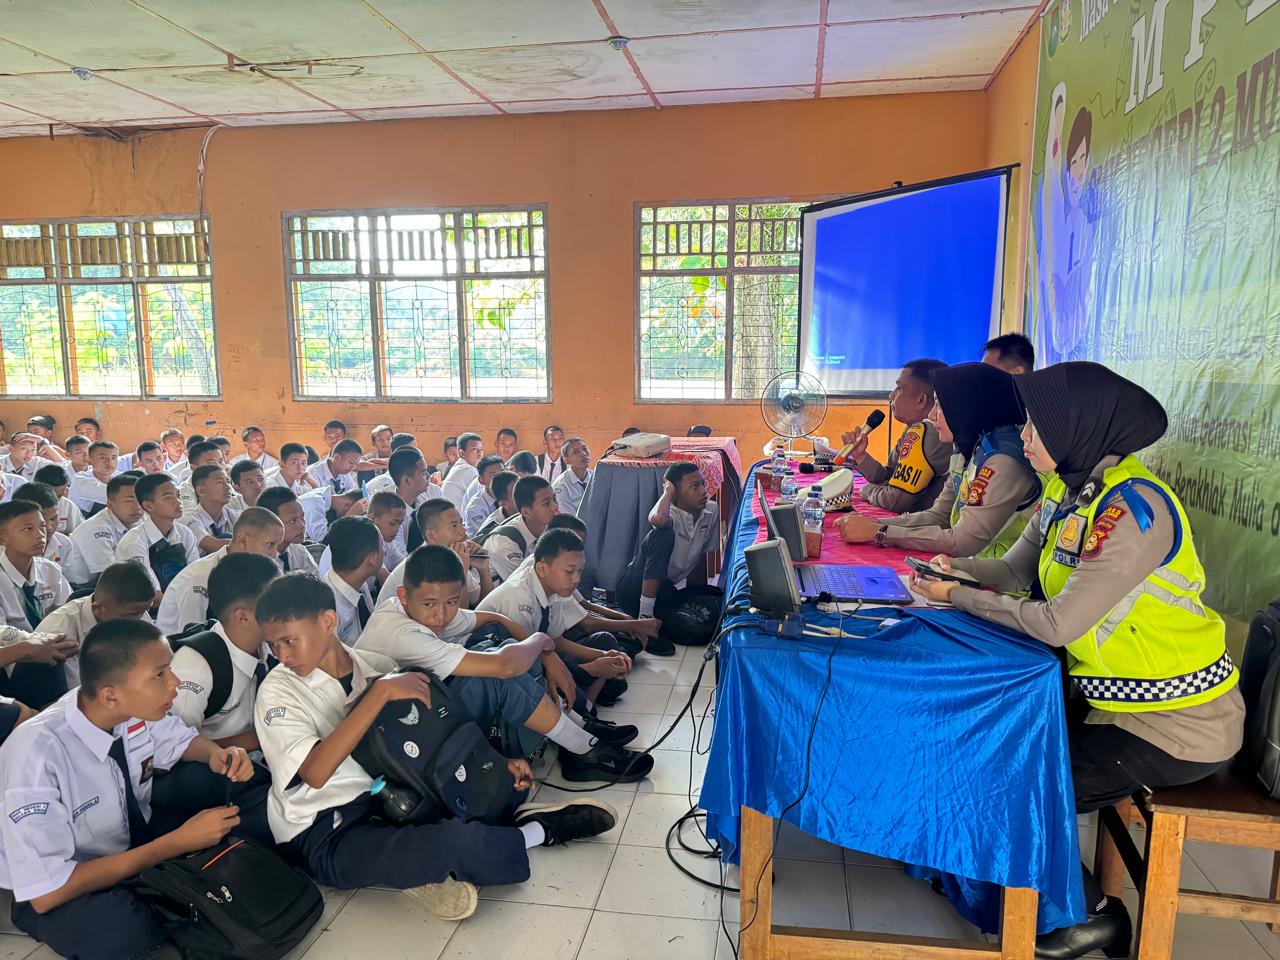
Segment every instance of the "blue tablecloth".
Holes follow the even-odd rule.
[[[789,640],[765,634],[759,617],[739,614],[722,640],[714,733],[700,804],[708,811],[708,826],[732,861],[737,861],[741,805],[784,818],[806,832],[839,845],[907,863],[915,875],[943,875],[944,885],[960,913],[986,931],[999,929],[1000,886],[1029,887],[1040,893],[1038,927],[1043,932],[1084,919],[1077,833],[1059,661],[1039,642],[954,610],[915,608],[891,612],[902,621],[885,629],[870,620],[843,618],[844,629],[859,638]],[[730,532],[722,577],[728,605],[746,601],[747,583],[742,550],[757,539],[750,498],[745,498]],[[836,625],[840,618],[808,608],[808,622]],[[831,677],[810,747],[809,738],[830,663]],[[802,800],[794,805],[805,779],[807,746],[809,782]]]

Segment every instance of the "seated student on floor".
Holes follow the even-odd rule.
[[[384,491],[375,494],[369,499],[367,516],[379,531],[383,540],[383,570],[390,571],[403,561],[407,555],[400,532],[407,521],[407,504],[396,493]]]
[[[354,470],[362,459],[364,453],[358,442],[351,439],[342,439],[335,444],[329,456],[308,467],[307,472],[318,487],[329,486],[335,495],[358,489]]]
[[[983,349],[982,362],[999,368],[1012,375],[1018,375],[1031,372],[1034,368],[1035,360],[1035,350],[1030,340],[1022,334],[1010,333],[993,338],[985,343]]]
[[[180,522],[183,512],[175,485],[168,475],[154,475],[138,480],[133,490],[145,516],[140,523],[122,536],[114,554],[114,561],[136,561],[152,572],[159,590],[163,592],[182,569],[199,559],[199,550],[195,534]]]
[[[113,562],[116,549],[124,535],[142,520],[144,513],[136,497],[137,477],[129,472],[112,479],[107,485],[107,508],[80,523],[70,537],[73,549],[64,563],[64,572],[71,585],[78,589],[92,585],[100,573]]]
[[[209,616],[208,582],[212,572],[223,558],[244,553],[267,557],[276,562],[285,536],[283,523],[274,513],[260,507],[247,508],[237,519],[227,545],[187,566],[175,577],[165,592],[155,618],[156,624],[166,636],[172,637],[186,631],[194,625],[204,624]]]
[[[592,475],[590,453],[585,440],[579,437],[574,437],[565,441],[563,448],[563,460],[566,468],[553,482],[553,488],[561,514],[576,515]]]
[[[475,542],[467,538],[460,516],[451,502],[443,498],[435,498],[421,505],[414,514],[414,522],[418,528],[419,536],[414,548],[424,543],[445,546],[458,556],[466,571],[467,594],[464,598],[464,605],[473,609],[494,587],[487,557]],[[392,590],[399,585],[403,571],[402,565],[392,568],[392,575],[388,577],[383,589]]]
[[[37,455],[36,450],[41,439],[32,433],[20,433],[11,440],[8,453],[0,457],[0,470],[20,476],[26,481],[30,481],[38,469],[50,463],[56,462]]]
[[[331,568],[322,579],[334,591],[337,622],[335,627],[339,640],[348,645],[355,644],[376,606],[370,583],[377,584],[377,576],[383,565],[382,536],[370,520],[364,517],[341,518],[330,527],[327,542],[330,552]]]
[[[67,602],[71,591],[60,567],[43,556],[45,548],[44,520],[39,505],[29,500],[13,500],[0,505],[0,542],[4,543],[0,556],[0,609],[3,613],[3,622],[20,630],[34,630],[50,612]]]
[[[438,483],[442,485],[450,469],[459,458],[458,436],[450,436],[445,438],[443,445],[444,459],[436,464],[434,473],[439,475]]]
[[[0,695],[0,746],[4,743],[18,725],[36,716],[37,711],[25,704],[11,697]]]
[[[311,552],[305,544],[306,532],[304,513],[298,497],[286,488],[269,488],[259,497],[257,505],[275,514],[283,524],[284,536],[280,552],[277,559],[285,573],[294,572],[304,572],[319,576],[318,566]]]
[[[450,466],[442,485],[443,495],[461,510],[464,504],[466,495],[471,485],[478,478],[478,463],[485,456],[482,438],[476,433],[468,432],[460,435],[457,440],[458,457]]]
[[[497,729],[507,751],[529,757],[548,739],[562,747],[562,764],[566,772],[585,780],[615,778],[628,771],[620,782],[637,782],[652,769],[652,758],[623,749],[638,733],[635,727],[621,727],[593,719],[573,710],[577,689],[556,650],[557,644],[544,630],[528,630],[520,619],[491,617],[499,611],[479,611],[473,616],[463,611],[463,566],[454,553],[436,544],[417,548],[405,563],[404,583],[397,588],[395,601],[378,609],[355,647],[390,657],[400,666],[420,666],[450,684],[451,689],[481,727]],[[484,642],[469,650],[466,644],[483,612],[522,639],[495,645]],[[451,624],[462,619],[464,628],[450,632]]]
[[[665,610],[679,600],[679,592],[688,584],[706,584],[706,553],[719,548],[719,507],[708,495],[705,479],[697,466],[687,462],[671,464],[665,472],[663,493],[648,515],[650,529],[644,537],[636,556],[624,571],[617,589],[618,602],[622,609],[644,619],[656,617],[661,620]],[[643,639],[645,651],[658,656],[675,655],[674,642],[659,635]]]
[[[543,443],[544,449],[537,457],[537,473],[550,483],[557,479],[566,468],[562,454],[565,441],[565,435],[563,429],[557,425],[548,425],[543,432]]]
[[[517,513],[514,501],[514,486],[521,477],[513,471],[503,470],[495,474],[490,482],[491,496],[496,505],[494,509],[481,523],[471,537],[480,543],[493,529],[513,516]]]
[[[265,472],[278,466],[276,458],[266,451],[266,439],[264,431],[260,427],[251,425],[242,430],[241,439],[245,450],[230,461],[229,467],[241,462],[252,462]]]
[[[1196,782],[1225,767],[1241,746],[1245,713],[1238,672],[1227,650],[1223,619],[1202,601],[1205,572],[1193,542],[1193,529],[1176,494],[1133,455],[1163,437],[1169,423],[1162,405],[1143,388],[1096,363],[1067,362],[1014,378],[1029,417],[1022,439],[1032,466],[1051,474],[1040,508],[1002,559],[938,559],[944,568],[963,569],[991,591],[912,576],[914,592],[1026,634],[1064,652],[1069,674],[1081,696],[1068,705],[1067,728],[1077,813],[1090,813],[1141,791]],[[1084,869],[1086,921],[1038,937],[1036,956],[1071,959],[1101,948],[1109,956],[1128,956],[1131,926],[1120,898],[1106,898],[1088,870]]]
[[[274,581],[260,596],[255,613],[271,651],[281,662],[259,686],[254,721],[272,778],[268,817],[277,843],[288,843],[315,881],[343,890],[381,884],[402,889],[421,906],[444,919],[461,921],[473,913],[477,904],[476,886],[521,883],[529,878],[528,847],[552,846],[605,833],[617,823],[616,812],[598,800],[517,807],[512,828],[450,819],[428,825],[394,825],[376,818],[371,778],[350,756],[387,702],[410,699],[431,705],[428,678],[416,673],[387,676],[397,669],[389,657],[344,646],[337,636],[333,593],[322,581],[294,573]],[[519,790],[528,790],[534,779],[525,760],[507,762]]]
[[[150,440],[146,440],[139,444],[134,452],[133,465],[135,469],[141,470],[144,475],[156,474],[165,472],[164,467],[164,451],[158,442]]]
[[[77,434],[66,439],[64,446],[69,459],[66,465],[72,476],[90,469],[89,456],[89,450],[91,443],[88,439]]]
[[[103,439],[101,423],[92,417],[80,417],[72,427],[77,435],[83,436],[91,442],[95,442],[100,439]]]
[[[231,441],[227,438],[220,435],[209,437],[209,442],[213,443],[218,449],[220,454],[220,458],[218,465],[225,467],[230,461],[232,457],[232,448]]]
[[[499,613],[516,622],[524,629],[550,633],[555,640],[557,654],[566,664],[586,700],[585,709],[591,712],[602,699],[608,705],[626,690],[625,680],[633,665],[612,633],[596,632],[578,641],[569,640],[564,634],[582,622],[585,612],[574,598],[585,564],[584,543],[577,535],[567,530],[550,531],[541,538],[531,558],[480,604],[480,611]],[[610,680],[619,682],[608,688]]]
[[[72,477],[68,495],[86,518],[90,517],[105,507],[107,495],[107,485],[117,473],[118,450],[115,444],[109,441],[97,441],[88,447],[89,469],[85,472],[77,473]]]
[[[66,464],[50,464],[37,471],[34,482],[47,484],[53,488],[59,499],[58,512],[59,521],[58,531],[69,536],[84,520],[83,514],[67,496],[70,483],[70,478]]]
[[[15,490],[12,496],[12,500],[24,500],[34,503],[39,507],[44,526],[46,545],[42,556],[62,568],[72,549],[70,538],[58,531],[59,519],[58,515],[59,499],[54,489],[46,484],[33,482],[27,483]]]
[[[28,704],[42,707],[80,684],[80,665],[76,652],[94,626],[109,620],[142,618],[155,602],[155,588],[145,570],[133,563],[117,563],[109,566],[103,571],[90,596],[70,600],[50,612],[35,628],[37,632],[63,638],[64,643],[76,645],[68,657],[56,665],[28,663],[15,666],[13,674],[13,694]]]
[[[263,472],[267,487],[283,487],[291,490],[296,494],[300,495],[316,487],[317,483],[308,473],[308,457],[306,448],[302,444],[290,442],[282,445],[280,452],[280,461],[278,467]]]
[[[224,469],[219,466],[208,465],[198,467],[192,472],[191,483],[196,499],[195,510],[184,514],[182,521],[196,535],[201,553],[205,555],[215,552],[225,546],[229,542],[231,530],[240,512],[229,506],[233,495],[231,483]]]
[[[15,730],[0,749],[0,781],[6,785],[0,801],[0,886],[14,891],[13,922],[20,930],[62,955],[88,960],[118,960],[144,956],[151,960],[179,960],[181,953],[166,940],[163,918],[123,884],[148,866],[211,846],[239,825],[238,811],[212,792],[212,806],[166,832],[160,825],[168,813],[154,795],[158,772],[185,760],[206,766],[211,774],[240,782],[253,774],[249,757],[241,747],[222,748],[168,713],[179,683],[170,670],[171,650],[154,626],[138,620],[112,620],[92,628],[80,653],[81,685]]]
[[[164,467],[166,472],[176,476],[179,480],[184,479],[187,465],[185,438],[181,430],[171,427],[162,431],[158,439],[165,453]]]
[[[538,459],[531,451],[521,450],[510,457],[507,463],[507,469],[521,477],[539,475]]]
[[[65,449],[59,448],[54,442],[53,431],[57,422],[49,415],[37,415],[30,418],[27,423],[27,432],[34,435],[37,439],[35,453],[49,462],[64,462],[67,458]]]
[[[349,432],[345,423],[339,420],[329,420],[322,429],[325,451],[332,452],[338,442],[347,438]]]
[[[515,430],[508,427],[503,427],[498,430],[495,437],[495,453],[503,459],[504,463],[514,455],[519,448],[518,443],[518,436]]]
[[[416,448],[410,435],[398,435],[394,441],[396,447],[388,461],[387,473],[372,479],[366,487],[366,493],[371,496],[378,492],[389,491],[397,493],[412,511],[425,500],[443,495],[440,487],[431,482],[432,471],[421,451]]]
[[[952,441],[956,453],[949,480],[929,509],[877,521],[852,512],[836,520],[836,527],[844,541],[959,556],[1002,556],[1016,541],[1040,498],[1040,479],[1025,457],[1020,434],[1026,415],[1014,385],[1012,376],[991,364],[970,363],[935,369],[931,375],[938,399],[929,417],[942,441]]]
[[[256,505],[258,498],[267,487],[264,473],[261,467],[253,461],[241,461],[230,468],[229,476],[234,492],[246,507]]]
[[[497,501],[491,494],[492,479],[503,470],[503,461],[498,455],[487,455],[476,462],[477,475],[470,485],[466,494],[460,511],[468,536],[474,536],[486,519],[497,508]]]
[[[513,574],[526,555],[532,552],[534,545],[552,517],[558,513],[558,506],[550,482],[539,476],[522,477],[515,485],[512,496],[518,514],[496,527],[486,536],[483,545],[489,557],[489,566],[495,585]]]
[[[221,449],[211,441],[198,441],[191,444],[188,450],[188,461],[189,473],[183,481],[175,481],[180,501],[186,513],[194,513],[198,504],[193,482],[196,471],[205,466],[222,467],[223,455]]]

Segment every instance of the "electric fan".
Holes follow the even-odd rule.
[[[810,374],[799,371],[789,371],[778,375],[768,384],[762,394],[760,403],[762,418],[775,435],[764,447],[764,455],[771,456],[775,442],[785,440],[788,457],[812,455],[813,449],[797,450],[792,448],[792,441],[802,437],[826,443],[826,438],[811,435],[824,420],[828,405],[825,389],[819,380]]]

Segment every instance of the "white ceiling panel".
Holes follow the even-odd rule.
[[[48,136],[49,126],[43,125],[0,125],[0,138],[13,137],[43,137]],[[63,125],[54,125],[54,135],[73,134],[80,132],[74,128]]]
[[[792,28],[757,32],[714,34],[635,41],[629,47],[654,90],[696,90],[737,87],[799,85],[814,81],[816,69],[817,28]]]
[[[818,23],[820,0],[604,0],[605,9],[623,35],[632,37],[755,28]]]
[[[8,0],[0,14],[0,36],[71,64],[92,68],[118,68],[134,66],[171,66],[208,63],[216,60],[217,54],[205,44],[182,33],[125,0]]]
[[[884,95],[926,92],[937,92],[975,90],[980,90],[985,86],[987,78],[980,76],[972,78],[929,78],[824,84],[822,90],[823,98],[835,97]]]
[[[121,81],[145,93],[152,94],[201,114],[253,113],[321,109],[323,105],[283,83],[243,67],[233,70],[222,67],[198,67],[174,71],[147,70],[131,71],[118,77]]]
[[[41,122],[44,118],[38,113],[33,113],[29,110],[20,108],[16,106],[0,102],[0,124],[11,123],[26,125]]]
[[[0,41],[0,74],[8,74],[38,72],[54,72],[68,70],[67,66],[57,61],[25,49],[11,43]],[[0,18],[1,25],[4,19]]]
[[[178,112],[172,107],[144,95],[122,88],[96,77],[83,82],[68,73],[59,74],[0,77],[0,101],[70,123],[104,123],[150,117],[169,117]]]
[[[991,74],[1028,19],[1024,10],[941,20],[920,20],[830,27],[827,34],[824,82],[983,74]]]
[[[501,103],[502,108],[511,113],[566,112],[593,110],[628,109],[651,107],[652,102],[646,93],[640,95],[588,98],[577,100],[554,100],[511,103]]]
[[[680,92],[656,93],[657,98],[665,106],[669,106],[792,99],[804,99],[814,97],[814,85],[806,86],[780,86],[733,90],[709,90]]]
[[[499,111],[484,101],[471,103],[365,109],[352,111],[363,119],[371,120],[404,119],[426,117],[445,117],[487,115],[498,115]]]
[[[340,107],[363,108],[477,102],[481,100],[423,54],[414,55],[328,61],[311,65],[310,71],[303,67],[285,74],[273,69],[273,75],[286,77],[300,88]]]
[[[139,0],[146,7],[247,61],[261,63],[327,58],[340,58],[413,52],[415,48],[355,0],[217,0],[203,3],[190,0]]]
[[[280,113],[245,114],[225,116],[216,116],[215,119],[230,126],[255,126],[301,124],[353,121],[351,116],[340,111],[304,111]]]
[[[496,47],[518,44],[539,44],[608,38],[609,33],[590,0],[369,0],[376,9],[421,45],[430,50]]]
[[[838,23],[844,21],[855,21],[972,13],[978,11],[1019,7],[1027,9],[1024,22],[1039,5],[1025,0],[942,0],[829,0],[828,23]]]
[[[642,93],[643,89],[624,56],[604,43],[594,43],[472,51],[458,51],[441,54],[439,59],[493,100],[536,100],[625,95]]]

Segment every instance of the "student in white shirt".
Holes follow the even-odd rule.
[[[213,806],[165,833],[161,825],[169,813],[157,794],[155,771],[168,770],[183,760],[207,766],[211,778],[247,779],[253,772],[247,753],[238,747],[221,748],[167,713],[178,684],[169,667],[172,651],[153,626],[136,620],[115,620],[96,626],[81,650],[81,686],[14,731],[0,750],[0,780],[6,787],[0,799],[0,886],[14,892],[13,922],[23,932],[46,944],[57,954],[89,960],[120,960],[145,954],[149,960],[176,960],[182,954],[166,939],[164,919],[122,883],[151,865],[214,845],[239,823],[237,807],[223,807],[217,792],[211,790]]]
[[[199,559],[199,550],[195,535],[189,528],[179,522],[184,513],[175,486],[168,475],[145,476],[136,482],[134,492],[145,515],[144,519],[122,536],[114,556],[115,561],[137,561],[151,572],[159,589],[163,592],[182,569]]]
[[[551,484],[557,499],[560,514],[576,515],[592,475],[590,453],[586,443],[582,438],[576,437],[566,440],[563,449],[563,459],[567,467]]]
[[[215,444],[219,449],[221,456],[220,465],[225,467],[228,466],[232,457],[232,448],[231,441],[225,437],[220,435],[216,435],[208,438],[208,442]]]
[[[326,451],[332,452],[337,444],[348,437],[349,432],[345,423],[339,420],[330,420],[323,427],[322,433]]]
[[[247,553],[263,556],[276,562],[284,537],[284,527],[277,515],[259,507],[247,508],[237,519],[227,545],[187,566],[174,578],[165,593],[156,616],[156,624],[166,636],[173,636],[207,620],[210,610],[208,583],[212,572],[224,557]]]
[[[91,442],[86,438],[77,434],[67,438],[64,444],[69,460],[65,465],[70,477],[90,469],[89,456],[89,450]]]
[[[196,507],[187,513],[185,503],[183,521],[197,537],[199,547],[203,555],[215,552],[228,544],[233,527],[240,512],[229,506],[233,493],[230,481],[224,469],[215,465],[204,465],[194,469],[190,482],[196,498]]]
[[[519,449],[518,442],[517,432],[508,427],[498,429],[495,439],[495,451],[506,463]]]
[[[195,441],[188,447],[188,475],[183,481],[174,480],[177,487],[179,498],[186,514],[192,514],[197,506],[197,498],[193,484],[195,472],[205,466],[222,466],[223,456],[221,449],[210,441]]]
[[[392,659],[344,646],[337,637],[333,591],[313,577],[294,574],[272,582],[259,599],[255,614],[271,650],[280,662],[259,687],[254,717],[263,753],[273,777],[268,816],[276,841],[289,844],[316,881],[345,890],[378,884],[403,889],[416,903],[445,920],[462,920],[474,913],[477,903],[476,886],[521,883],[529,877],[528,846],[559,844],[604,833],[616,823],[616,812],[598,800],[518,807],[511,827],[449,819],[428,825],[396,825],[375,819],[370,777],[351,757],[351,752],[390,701],[409,699],[430,705],[430,682],[421,674],[390,675],[396,668]],[[507,761],[519,792],[532,786],[532,771],[524,760]]]
[[[53,430],[57,423],[50,415],[37,415],[30,418],[27,423],[27,432],[34,435],[37,439],[35,453],[51,462],[62,462],[67,459],[65,450],[56,446],[53,441]]]
[[[435,464],[435,471],[438,475],[442,484],[448,473],[459,458],[458,436],[450,436],[445,438],[443,445],[443,451],[445,459]]]
[[[404,539],[399,535],[407,517],[407,505],[397,494],[384,491],[372,496],[369,501],[367,516],[378,529],[383,539],[383,570],[392,570],[408,555],[404,548]]]
[[[357,488],[354,470],[362,458],[363,452],[358,442],[351,439],[342,439],[335,444],[329,457],[312,464],[306,471],[319,487],[330,486],[334,494],[342,494]]]
[[[457,440],[458,458],[449,468],[442,485],[443,495],[461,510],[467,490],[478,475],[477,465],[484,456],[483,441],[479,434],[468,432],[460,435]]]
[[[89,517],[105,507],[107,494],[106,487],[109,482],[117,473],[118,450],[115,444],[109,441],[97,441],[88,447],[89,471],[72,476],[68,496],[82,512],[85,517]]]
[[[370,481],[386,472],[390,455],[393,451],[392,440],[394,433],[389,425],[379,424],[371,429],[371,452],[358,467],[357,482],[362,488]]]
[[[410,513],[426,501],[442,496],[441,489],[429,481],[430,471],[423,455],[417,448],[410,446],[400,446],[394,451],[389,460],[387,474],[376,478],[367,485],[366,491],[371,497],[382,491],[394,491],[407,506]],[[407,554],[420,540],[411,522],[406,522],[401,528],[397,536],[397,548]]]
[[[420,506],[415,513],[414,521],[424,543],[445,546],[458,556],[466,572],[466,589],[465,605],[473,609],[494,587],[486,553],[475,542],[468,540],[458,510],[445,498],[435,498]],[[393,586],[399,586],[400,580],[396,579]],[[392,584],[392,576],[386,581]]]
[[[291,442],[283,444],[280,450],[280,461],[277,467],[263,473],[267,487],[284,487],[299,495],[316,487],[317,483],[309,474],[306,448],[300,444]]]
[[[477,475],[469,486],[460,510],[468,536],[474,536],[484,521],[497,507],[497,502],[490,492],[493,478],[504,469],[504,463],[498,455],[487,455],[476,463]]]
[[[34,630],[49,612],[67,601],[71,590],[59,566],[43,557],[45,546],[44,522],[39,506],[29,500],[12,500],[0,506],[0,539],[3,543],[3,550],[0,554],[0,611],[3,615],[3,622],[22,630]]]
[[[278,460],[266,451],[266,441],[265,434],[260,427],[252,425],[246,427],[241,434],[241,438],[244,445],[244,452],[236,456],[230,461],[229,466],[233,466],[241,462],[247,461],[257,464],[264,472],[278,466]]]
[[[37,712],[27,705],[11,697],[0,695],[0,746],[6,741],[16,726],[34,717]]]
[[[144,515],[135,495],[136,476],[129,474],[122,474],[107,483],[107,507],[80,524],[71,535],[71,551],[64,563],[64,571],[70,583],[79,588],[93,583],[96,578],[113,560],[117,546],[125,533],[138,523]]]
[[[526,476],[540,475],[539,458],[527,450],[521,450],[508,459],[506,467],[521,477]]]
[[[550,483],[540,476],[523,477],[514,485],[513,498],[518,514],[494,529],[485,539],[483,545],[490,559],[490,569],[495,585],[510,576],[532,550],[552,517],[558,513],[558,505]]]
[[[40,440],[36,435],[29,433],[20,433],[11,438],[8,453],[0,457],[0,470],[21,476],[25,481],[30,481],[41,467],[54,462],[36,454],[36,447]]]
[[[91,596],[68,601],[48,614],[36,628],[37,633],[62,637],[79,647],[96,624],[116,619],[141,619],[154,604],[156,595],[154,586],[144,570],[135,563],[110,564],[101,574]],[[12,691],[24,702],[41,707],[81,684],[79,657],[73,654],[57,665],[21,664],[14,667]]]
[[[83,514],[66,495],[70,484],[69,463],[48,464],[36,473],[34,482],[44,483],[53,488],[58,497],[58,531],[69,536],[84,519]]]
[[[70,539],[58,531],[58,497],[53,488],[46,484],[30,482],[15,490],[11,499],[28,501],[34,503],[39,507],[43,521],[46,545],[42,556],[62,568],[72,549]]]
[[[304,512],[298,497],[286,488],[279,487],[266,489],[259,498],[257,505],[275,514],[284,526],[283,545],[277,559],[285,573],[302,572],[319,576],[317,564],[309,549],[305,546],[306,528]]]
[[[517,514],[514,502],[514,488],[520,477],[512,471],[502,470],[491,479],[490,488],[492,498],[497,504],[492,513],[485,517],[471,536],[479,543],[483,542],[494,528]]]
[[[375,602],[369,586],[382,568],[383,544],[381,533],[367,517],[346,517],[338,520],[331,526],[327,540],[330,551],[331,569],[322,578],[335,592],[338,637],[345,644],[353,646],[374,610]]]
[[[256,505],[258,498],[267,487],[264,472],[254,461],[241,461],[230,468],[229,475],[234,491],[246,507]]]
[[[558,425],[550,425],[543,430],[544,451],[538,455],[538,474],[549,482],[554,481],[566,468],[562,455],[565,438],[564,430]]]
[[[164,470],[172,475],[177,475],[178,482],[184,479],[187,471],[186,448],[185,439],[182,431],[171,426],[160,433],[159,442],[165,453]]]
[[[141,470],[144,475],[158,474],[165,472],[165,453],[159,443],[153,440],[146,440],[139,444],[133,454],[133,468]]]

